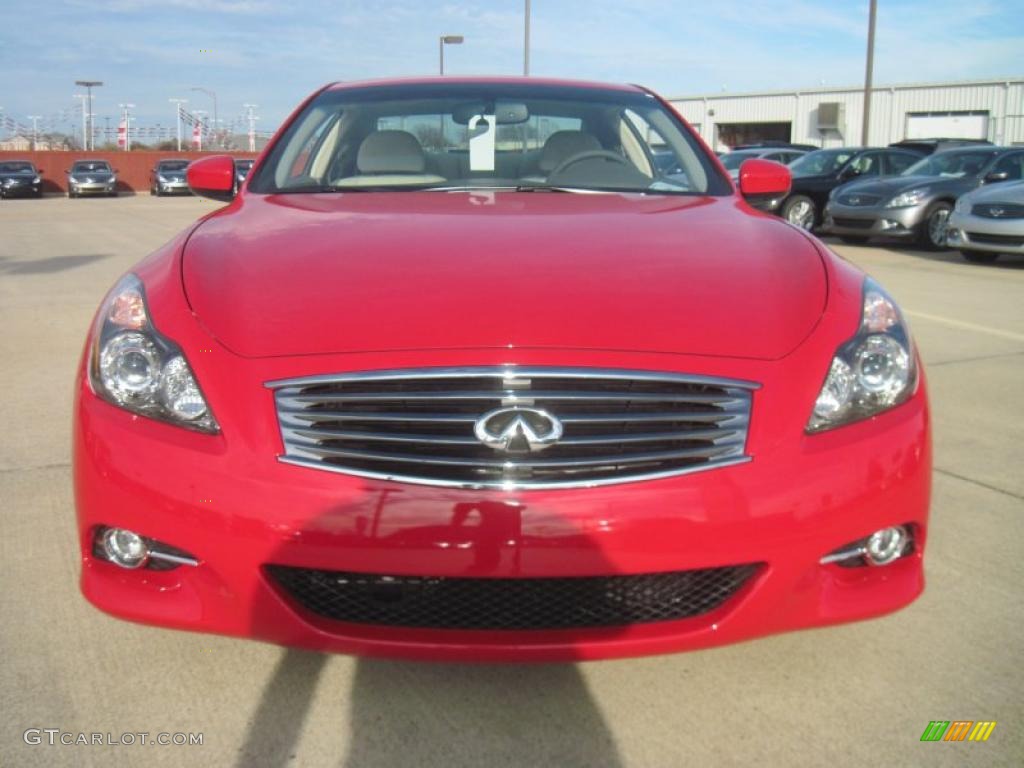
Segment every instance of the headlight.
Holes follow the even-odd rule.
[[[37,176],[35,176],[32,181],[32,184],[40,184],[41,182],[41,177]]]
[[[906,401],[914,391],[917,381],[917,371],[913,347],[908,328],[896,304],[877,283],[867,277],[865,281],[861,325],[855,337],[841,346],[834,357],[806,428],[807,432],[817,432],[872,416]]]
[[[77,178],[73,176],[69,176],[68,179],[69,183],[73,184],[77,184],[78,183],[78,179]]]
[[[163,183],[167,183],[168,179],[164,176],[161,174],[162,175],[158,175],[158,181],[159,181]]]
[[[923,201],[929,191],[927,188],[920,188],[906,191],[898,195],[889,201],[886,205],[887,208],[911,207],[917,205]]]
[[[139,414],[205,432],[216,433],[219,428],[179,347],[157,331],[150,321],[142,283],[135,275],[129,274],[120,281],[104,302],[98,316],[91,353],[88,378],[95,393],[113,404]]]
[[[8,178],[3,180],[2,184],[4,185],[2,186],[12,186],[15,182],[16,181],[12,178]]]

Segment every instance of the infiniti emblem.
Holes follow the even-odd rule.
[[[993,206],[988,209],[992,217],[1001,217],[1005,214],[1005,209],[1001,207]]]
[[[510,453],[525,453],[541,451],[556,443],[563,435],[563,424],[552,415],[544,410],[524,407],[506,407],[493,410],[483,415],[475,422],[474,433],[478,440],[495,450]]]

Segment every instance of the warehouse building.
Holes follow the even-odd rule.
[[[722,93],[673,98],[669,99],[714,150],[722,151],[738,145],[773,140],[814,145],[820,147],[862,145],[863,87],[845,87],[732,94]],[[1024,78],[879,86],[872,89],[868,145],[879,146],[909,138],[960,138],[987,139],[997,144],[1024,144]]]

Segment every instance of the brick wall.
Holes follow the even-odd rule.
[[[118,193],[148,193],[150,182],[150,173],[158,160],[177,158],[193,160],[215,154],[210,152],[185,151],[180,153],[157,151],[106,152],[100,151],[81,152],[77,151],[0,151],[0,162],[10,160],[26,160],[32,162],[41,172],[44,193],[63,193],[67,191],[66,172],[77,159],[100,159],[108,161],[117,172]],[[259,153],[233,152],[233,156],[241,158],[254,158]]]

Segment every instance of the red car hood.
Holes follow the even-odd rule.
[[[201,224],[188,241],[182,263],[187,297],[202,324],[225,346],[242,356],[255,357],[404,349],[492,347],[545,347],[628,350],[774,359],[784,356],[806,338],[823,312],[827,291],[825,269],[818,251],[803,235],[776,219],[748,214],[735,198],[669,197],[605,194],[415,192],[248,196]]]

